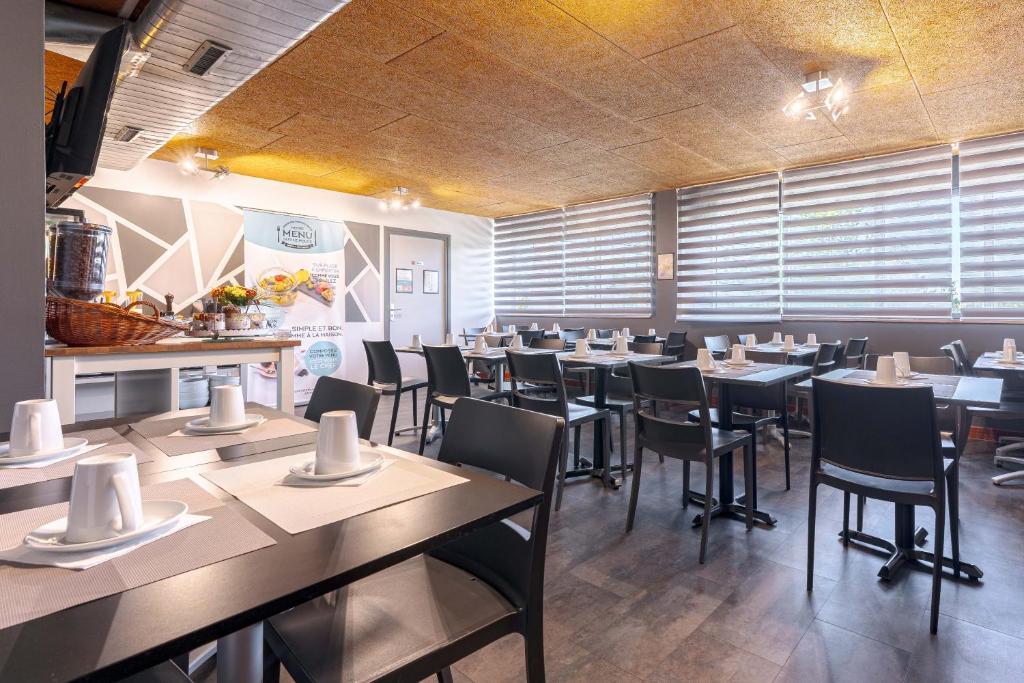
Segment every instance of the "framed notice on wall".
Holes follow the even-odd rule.
[[[674,278],[674,261],[672,253],[657,254],[657,280],[670,280]]]
[[[439,294],[439,271],[433,270],[423,270],[423,294]]]
[[[396,268],[395,275],[395,293],[413,293],[414,289],[413,280],[413,272],[411,269],[401,268]]]

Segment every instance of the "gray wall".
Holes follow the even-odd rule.
[[[1020,324],[965,323],[949,321],[924,323],[878,322],[799,322],[746,324],[740,323],[706,323],[675,320],[675,280],[656,281],[655,316],[645,319],[597,318],[571,318],[557,319],[561,327],[612,328],[630,327],[632,331],[644,332],[653,326],[662,335],[671,330],[686,330],[691,344],[690,355],[695,355],[695,348],[703,345],[702,337],[723,334],[755,333],[763,341],[775,331],[795,334],[798,340],[810,332],[817,334],[819,340],[842,339],[863,336],[870,337],[869,353],[884,353],[896,350],[906,351],[914,355],[941,355],[940,347],[953,339],[963,339],[972,354],[1001,348],[1003,338],[1021,336],[1024,329]],[[656,253],[674,253],[676,249],[676,207],[674,190],[655,193]],[[533,319],[502,315],[497,322],[501,324],[527,325],[535,321],[548,328],[553,319]]]
[[[18,1],[16,9],[8,8],[0,25],[0,125],[0,249],[0,290],[3,294],[3,332],[0,338],[0,432],[7,432],[14,401],[43,395],[43,376],[44,212],[43,79],[44,2]]]

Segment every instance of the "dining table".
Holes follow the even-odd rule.
[[[956,467],[969,435],[969,421],[963,416],[969,407],[999,407],[1003,401],[1003,380],[999,378],[915,373],[911,377],[901,380],[897,386],[931,386],[936,404],[956,406],[958,415],[954,438]],[[928,532],[926,528],[916,526],[914,505],[896,503],[894,514],[894,539],[886,539],[859,531],[849,531],[849,539],[860,544],[889,554],[877,575],[884,580],[893,580],[905,567],[930,572],[936,559],[933,554],[920,549],[926,542]],[[818,379],[848,382],[870,386],[876,375],[874,371],[850,368],[835,370],[821,375]],[[980,579],[984,574],[979,567],[962,560],[956,568],[951,558],[942,556],[937,561],[972,580]],[[801,389],[813,393],[813,380],[808,380],[797,385]]]
[[[816,344],[796,344],[790,349],[785,348],[782,343],[763,342],[750,347],[744,347],[744,349],[770,353],[775,353],[786,352],[788,363],[798,364],[811,365],[820,345]]]
[[[455,474],[466,482],[292,535],[202,476],[215,471],[308,453],[315,438],[315,430],[271,450],[244,448],[221,452],[214,448],[171,458],[131,428],[138,416],[78,423],[65,427],[65,432],[109,427],[125,438],[136,453],[148,456],[138,470],[142,485],[196,485],[271,540],[256,550],[0,628],[0,681],[28,681],[117,680],[173,659],[181,660],[190,650],[218,641],[218,674],[234,683],[252,683],[262,679],[262,620],[443,545],[448,541],[536,506],[543,493],[486,475],[380,445],[372,444],[392,458]],[[0,516],[68,501],[71,477],[66,477],[0,490]],[[5,567],[0,563],[0,592],[9,594],[27,586],[4,585]],[[293,415],[281,413],[276,417],[305,422]],[[72,571],[40,568],[40,578],[54,571]],[[83,572],[103,572],[104,563]]]
[[[732,391],[733,387],[767,388],[784,384],[788,386],[810,374],[812,370],[810,366],[800,365],[762,363],[749,361],[743,365],[732,365],[726,362],[716,362],[714,369],[701,369],[706,384],[716,387],[718,415],[718,429],[725,431],[732,431],[734,406]],[[713,502],[711,513],[712,518],[721,516],[740,521],[745,523],[747,506],[753,507],[753,516],[756,522],[772,526],[778,522],[770,512],[757,508],[756,461],[752,475],[753,489],[737,497],[734,489],[733,458],[732,452],[721,455],[719,459],[718,496]],[[692,490],[686,493],[691,501],[703,507],[705,501],[704,494]],[[670,364],[665,367],[698,367],[696,360]],[[694,516],[693,525],[700,526],[703,520],[703,512]]]

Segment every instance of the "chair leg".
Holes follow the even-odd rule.
[[[555,502],[555,511],[560,510],[565,483],[567,466],[569,438],[567,429],[563,433],[563,442],[559,457],[559,465],[557,475],[557,486]],[[579,444],[579,427],[575,431],[575,447],[578,452]]]
[[[954,463],[947,475],[947,501],[949,512],[949,525],[954,574],[958,579],[960,575],[959,526],[958,476],[958,463]]]
[[[422,455],[424,453],[427,433],[429,428],[429,417],[431,405],[431,400],[429,394],[424,403],[424,410],[421,428],[421,436],[418,454]]]
[[[790,447],[790,441],[788,419],[788,408],[784,408],[782,412],[782,424],[783,430],[784,452],[785,478],[787,491],[791,489]]]
[[[856,527],[857,531],[863,531],[864,512],[866,504],[866,498],[862,495],[858,495],[857,500]]]
[[[393,440],[396,428],[400,403],[400,392],[396,392],[394,396],[394,400],[387,445],[390,446],[393,444]],[[415,419],[416,411],[414,407],[413,411],[414,421]]]
[[[813,591],[814,552],[815,546],[816,497],[817,482],[813,480],[813,474],[809,494],[808,520],[807,561],[807,592]]]
[[[417,415],[418,411],[417,406],[418,399],[417,398],[417,390],[413,388],[412,392],[412,412],[413,426],[417,426]]]
[[[627,463],[627,426],[626,413],[622,412],[620,415],[620,445],[623,470],[623,480],[625,480],[627,473],[626,467]]]
[[[581,427],[578,426],[574,428],[574,468],[578,468],[580,464],[580,454],[581,448],[580,444],[581,432]]]
[[[843,516],[842,537],[844,546],[848,547],[849,541],[849,535],[850,499],[851,495],[848,491],[844,491],[843,494],[844,499],[843,506],[844,507]]]
[[[690,461],[684,459],[683,464],[683,483],[682,506],[685,510],[688,506],[690,491]]]
[[[446,431],[446,417],[444,407],[439,409],[440,420],[440,424],[441,434],[444,435]]]
[[[754,463],[751,449],[745,446],[743,450],[744,456],[744,477],[746,490],[751,491],[754,486],[753,474],[754,472]],[[754,506],[749,504],[745,506],[746,510],[746,527],[748,532],[753,529],[753,518]]]
[[[528,608],[524,637],[525,645],[526,669],[526,683],[545,683],[543,621],[538,604],[538,608]]]
[[[437,672],[436,676],[438,683],[453,683],[453,679],[450,667],[445,667],[445,668]]]
[[[635,443],[634,468],[633,477],[627,515],[626,531],[628,532],[632,530],[634,523],[636,508],[639,492],[641,471],[642,467],[642,448],[637,440]]]
[[[612,419],[611,412],[607,416],[602,422],[602,435],[605,441],[607,455],[605,460],[606,466],[610,469],[611,465],[610,460],[612,449],[612,439],[611,426]],[[625,483],[628,477],[626,448],[623,446],[620,451],[620,462],[622,483]]]
[[[714,463],[712,457],[705,460],[706,477],[705,494],[705,502],[702,520],[701,543],[699,555],[699,563],[704,564],[709,526],[712,508],[713,490],[713,475]]]
[[[930,628],[932,634],[936,634],[939,614],[940,595],[942,576],[942,564],[941,559],[943,555],[945,516],[946,512],[943,498],[941,496],[935,509],[935,535],[933,551],[936,560],[933,564]]]

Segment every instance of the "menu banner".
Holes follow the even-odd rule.
[[[342,377],[344,366],[344,307],[345,262],[343,252],[347,230],[344,223],[292,215],[244,209],[244,252],[246,285],[257,289],[267,300],[262,306],[275,327],[290,329],[292,336],[300,340],[294,371],[295,403],[307,403],[319,376]],[[248,378],[249,400],[269,404],[276,403],[276,381],[278,369],[271,363],[250,365]]]

